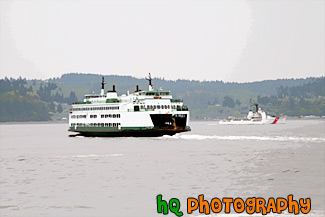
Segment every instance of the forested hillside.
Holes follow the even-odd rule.
[[[319,78],[266,80],[268,81],[245,83],[227,83],[220,81],[201,81],[180,80],[172,81],[161,78],[153,78],[153,84],[155,89],[171,90],[173,94],[174,98],[182,98],[190,109],[192,119],[207,119],[223,118],[229,116],[235,116],[239,117],[244,116],[251,107],[252,102],[257,102],[269,113],[275,115],[284,115],[295,116],[310,115],[325,116],[325,90],[324,77]],[[84,94],[100,91],[101,75],[95,74],[84,74],[71,73],[62,75],[60,78],[52,78],[45,81],[41,80],[9,79],[8,78],[0,80],[0,109],[1,114],[0,121],[38,121],[57,120],[68,116],[69,105],[78,100],[82,100]],[[121,76],[111,75],[105,76],[106,87],[106,91],[112,88],[113,83],[119,95],[124,94],[128,91],[133,92],[138,84],[145,91],[148,87],[148,81],[144,78],[140,79],[128,76]]]

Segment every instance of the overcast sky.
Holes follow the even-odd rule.
[[[42,78],[59,77],[63,74],[71,72],[125,75],[129,75],[141,78],[151,72],[154,77],[163,77],[167,79],[183,79],[237,81],[241,82],[282,78],[296,78],[325,75],[325,47],[324,40],[325,17],[324,13],[325,5],[323,0],[256,0],[252,1],[238,0],[211,1],[205,0],[40,0],[0,0],[1,15],[0,24],[0,77],[13,77]]]

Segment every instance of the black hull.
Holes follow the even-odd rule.
[[[100,131],[102,130],[94,131],[96,130],[92,131],[86,130],[88,131],[76,130],[70,130],[68,131],[80,133],[75,135],[69,135],[72,136],[77,136],[79,135],[89,137],[160,137],[165,135],[169,135],[171,136],[176,134],[177,133],[192,131],[189,129],[164,129],[156,130],[152,129],[154,130],[120,130]]]

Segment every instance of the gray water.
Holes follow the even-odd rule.
[[[134,216],[165,216],[156,212],[156,196],[162,193],[163,199],[178,198],[181,202],[181,210],[185,216],[206,216],[195,211],[192,215],[186,214],[186,198],[204,194],[206,201],[215,197],[243,197],[285,197],[292,193],[295,199],[310,197],[312,206],[309,216],[325,216],[325,122],[321,120],[299,120],[277,125],[265,125],[231,126],[219,125],[215,122],[191,122],[192,132],[156,138],[101,138],[69,137],[68,124],[0,124],[0,163],[0,217],[13,216],[111,216],[115,217]],[[167,216],[176,216],[172,212]]]

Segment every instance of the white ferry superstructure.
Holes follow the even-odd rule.
[[[185,132],[191,130],[189,125],[190,119],[190,113],[181,99],[173,99],[170,91],[160,90],[154,90],[150,73],[149,76],[149,91],[139,90],[138,84],[136,87],[136,92],[125,94],[118,96],[114,84],[112,89],[105,94],[104,87],[104,76],[102,79],[102,86],[100,94],[86,94],[83,102],[77,102],[72,105],[69,116],[69,131],[76,132],[85,136],[154,136],[173,135],[177,133]]]

